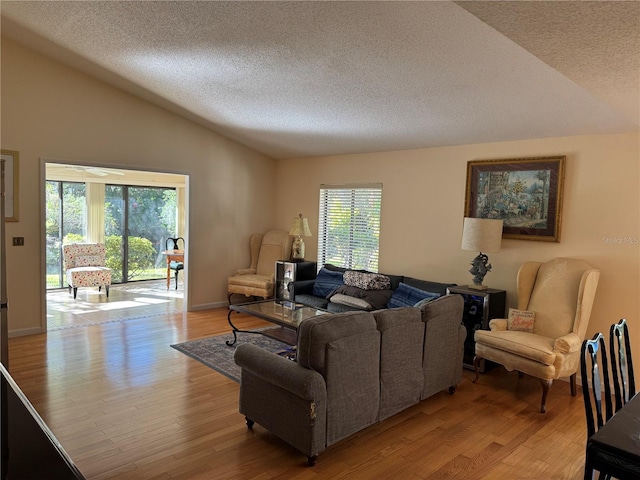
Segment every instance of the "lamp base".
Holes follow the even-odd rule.
[[[291,251],[291,262],[300,262],[304,261],[305,247],[304,242],[301,237],[302,236],[298,236],[294,239]]]
[[[471,289],[478,290],[485,290],[489,288],[485,285],[468,284],[470,285],[466,286]]]

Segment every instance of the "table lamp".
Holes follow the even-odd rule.
[[[305,245],[302,236],[306,236],[307,237],[312,235],[308,224],[308,219],[303,217],[301,213],[295,218],[293,224],[290,230],[289,235],[296,237],[294,240],[292,247],[291,260],[295,262],[299,262],[304,261]]]
[[[469,271],[473,276],[473,284],[469,284],[469,288],[480,290],[484,290],[488,288],[482,283],[485,275],[491,270],[491,265],[488,261],[488,257],[486,253],[498,252],[501,247],[501,243],[503,224],[502,220],[474,218],[465,217],[464,220],[462,240],[462,250],[475,251],[481,252],[471,263],[472,267]]]

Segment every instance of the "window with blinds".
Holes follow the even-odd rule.
[[[321,185],[320,196],[318,239],[318,267],[327,263],[351,269],[362,269],[378,272],[380,221],[382,184],[369,184],[367,185]]]

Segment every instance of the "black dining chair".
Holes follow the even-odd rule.
[[[621,319],[617,324],[613,324],[610,329],[610,349],[615,399],[615,412],[619,411],[635,394],[635,381],[628,329],[626,319]]]
[[[587,440],[613,416],[611,389],[609,381],[608,365],[605,340],[602,333],[596,333],[591,340],[584,340],[582,345],[580,358],[582,387],[585,407],[587,426]],[[590,480],[593,476],[593,470],[599,466],[587,455],[585,461],[585,469],[584,478]],[[611,476],[601,472],[599,476],[599,480],[609,480]],[[604,401],[605,408],[603,412],[603,387],[604,389]]]
[[[167,238],[165,245],[165,250],[184,250],[185,244],[184,238],[180,237],[175,238]],[[178,290],[178,280],[179,272],[184,269],[184,262],[180,261],[170,261],[169,266],[170,270],[175,271],[175,289]],[[181,245],[179,244],[181,240]]]

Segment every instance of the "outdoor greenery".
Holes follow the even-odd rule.
[[[328,263],[351,269],[362,269],[376,272],[378,268],[381,200],[381,190],[377,188],[331,188],[320,190],[320,226],[318,236],[318,257],[321,264]]]
[[[128,246],[128,273],[130,279],[142,276],[147,270],[154,269],[155,263],[156,250],[148,239],[139,237],[129,237]],[[117,283],[122,282],[122,237],[117,235],[111,235],[105,238],[106,256],[106,266],[112,269],[112,282]]]

